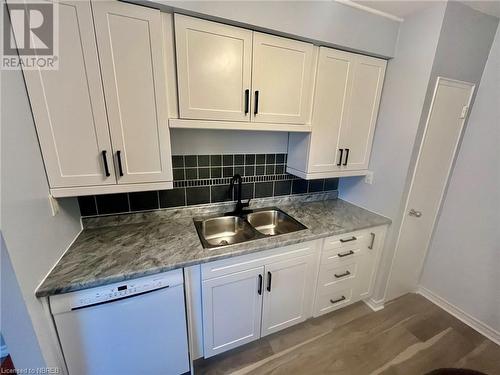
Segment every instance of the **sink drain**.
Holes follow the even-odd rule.
[[[221,246],[228,245],[228,242],[225,240],[223,240],[219,242],[220,247]]]

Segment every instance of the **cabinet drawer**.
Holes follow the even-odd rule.
[[[351,303],[353,295],[353,288],[347,282],[347,285],[319,295],[318,296],[316,301],[315,312],[314,316],[318,316],[326,313],[340,308]]]
[[[346,281],[355,279],[359,271],[359,263],[355,260],[350,260],[352,261],[331,264],[326,266],[324,265],[321,266],[318,279],[318,290],[320,294],[326,288],[339,285],[340,283],[344,284]]]
[[[337,236],[329,237],[324,240],[323,250],[340,249],[349,249],[362,246],[361,244],[363,243],[368,233],[362,232],[355,232]]]
[[[323,265],[348,261],[357,260],[364,255],[365,251],[362,247],[352,247],[348,249],[339,248],[328,251],[323,251],[321,255],[321,265]]]
[[[303,256],[311,254],[315,252],[317,248],[318,241],[311,241],[269,250],[240,256],[207,263],[201,266],[201,272],[202,280],[204,280],[246,270],[250,268],[262,266],[271,263],[291,258]]]

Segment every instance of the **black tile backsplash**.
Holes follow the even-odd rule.
[[[97,208],[95,196],[80,196],[82,197],[78,197],[78,202],[80,209],[81,215],[84,216],[89,216],[96,215],[97,213]]]
[[[128,197],[128,193],[117,193],[119,194],[114,194],[96,195],[96,201],[98,214],[106,214],[127,212],[130,211]]]
[[[139,211],[155,209],[159,209],[159,197],[157,191],[148,191],[144,192],[139,192],[129,193],[130,211]]]
[[[286,173],[286,154],[226,154],[224,155],[173,155],[172,159],[174,183],[174,189],[168,190],[78,197],[81,215],[88,216],[157,209],[199,204],[220,202],[233,200],[232,194],[229,190],[229,184],[232,176],[237,173],[243,176],[242,193],[243,199],[261,198],[330,190],[338,190],[338,178],[312,180],[308,181]]]
[[[160,208],[165,208],[182,206],[186,206],[186,188],[175,188],[171,190],[165,190],[159,191],[159,198]]]

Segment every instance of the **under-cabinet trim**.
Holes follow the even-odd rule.
[[[229,121],[207,120],[174,119],[169,119],[169,128],[200,129],[227,130],[267,131],[296,132],[312,132],[312,125],[292,124],[268,123],[247,122]]]

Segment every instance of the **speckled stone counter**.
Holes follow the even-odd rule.
[[[301,231],[213,249],[204,249],[198,237],[192,218],[230,211],[235,205],[230,203],[175,209],[158,210],[150,212],[90,218],[83,218],[84,229],[37,290],[36,296],[41,297],[84,289],[162,272],[178,268],[312,240],[376,226],[390,224],[390,220],[342,200],[333,198],[331,192],[306,196],[263,199],[254,201],[251,206],[255,208],[271,206],[278,207],[305,225],[308,229]]]

